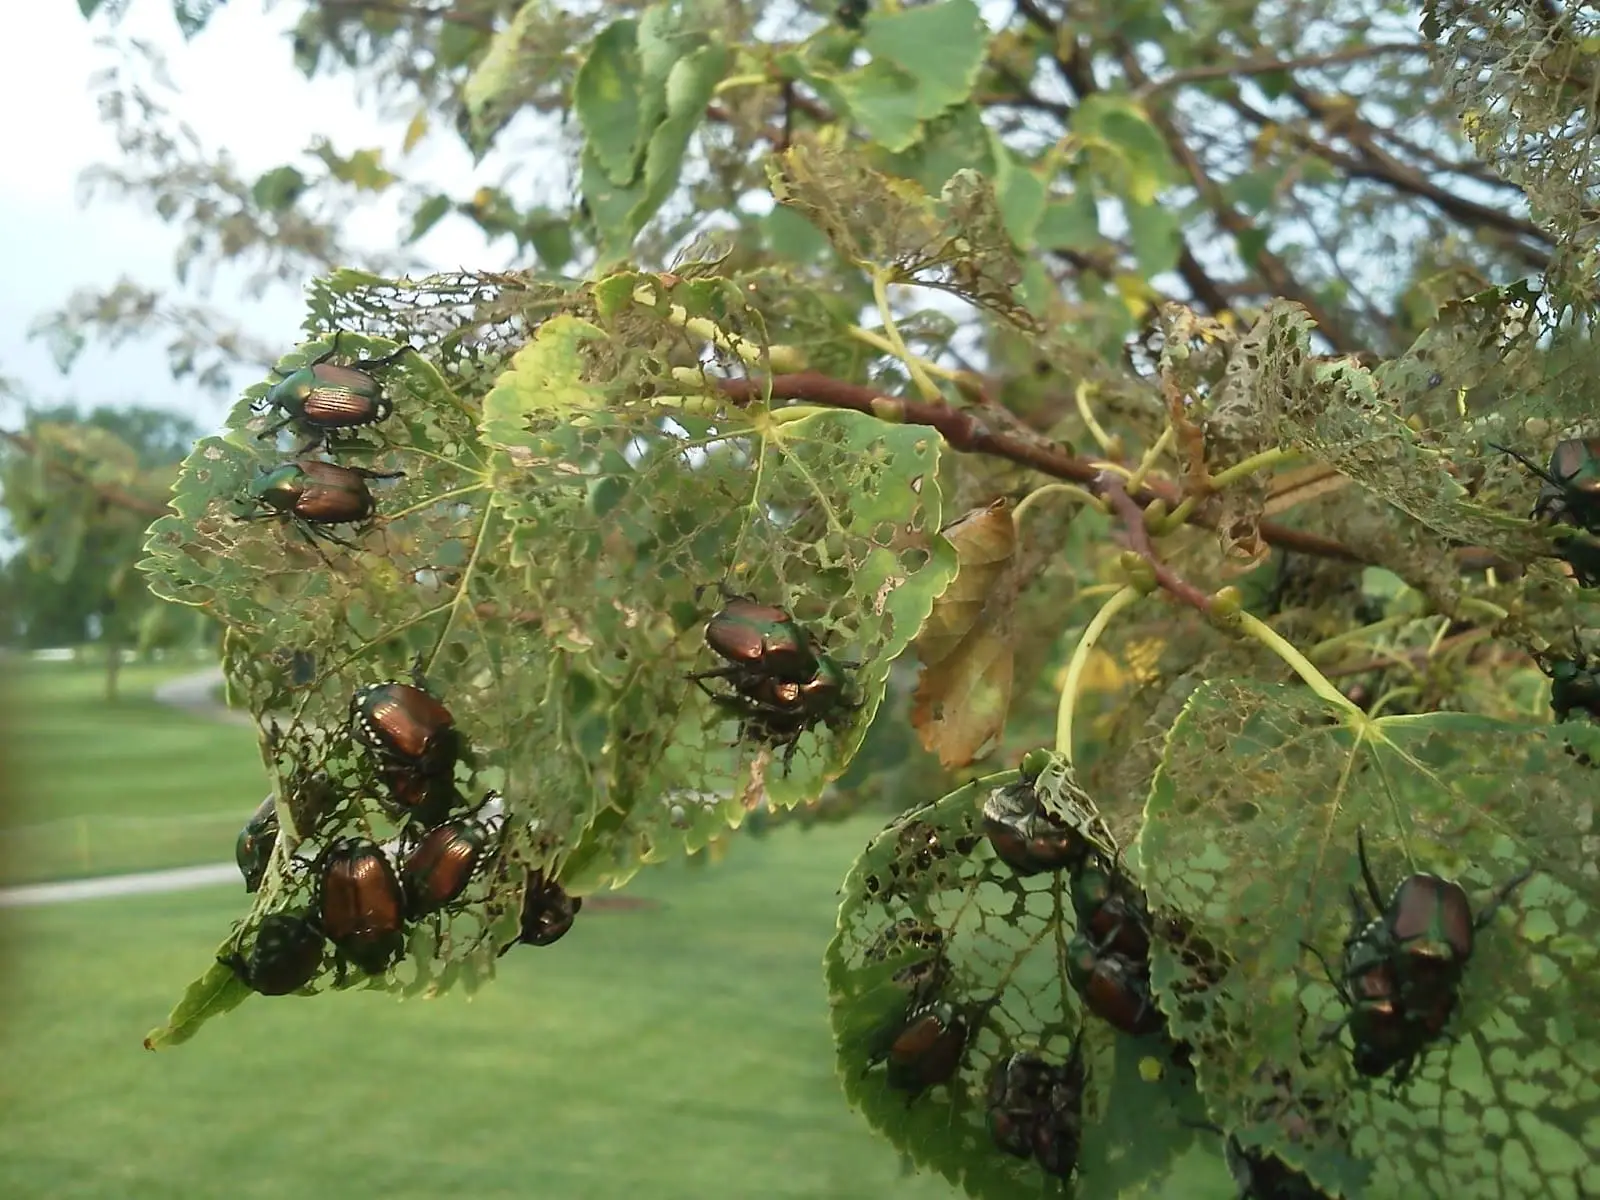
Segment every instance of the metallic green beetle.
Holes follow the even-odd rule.
[[[249,488],[248,495],[260,511],[239,516],[240,520],[278,519],[293,522],[308,542],[315,536],[351,549],[350,544],[327,531],[326,526],[362,522],[372,517],[376,506],[366,480],[400,477],[404,472],[380,472],[309,459],[283,464],[261,473]]]
[[[265,874],[280,831],[280,825],[275,806],[275,797],[269,794],[245,824],[236,841],[236,861],[244,878],[247,893],[258,891]]]
[[[285,415],[257,436],[262,439],[270,438],[293,423],[310,435],[311,439],[295,453],[304,453],[323,443],[329,431],[374,425],[386,419],[394,409],[371,371],[391,365],[414,347],[406,343],[387,356],[340,365],[329,361],[337,354],[341,333],[336,333],[329,351],[278,380],[255,406],[258,413],[274,408]]]

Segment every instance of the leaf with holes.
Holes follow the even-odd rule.
[[[1300,689],[1214,680],[1196,690],[1173,728],[1149,798],[1136,859],[1163,937],[1153,953],[1152,977],[1174,1036],[1194,1046],[1200,1086],[1216,1121],[1278,1154],[1328,1188],[1375,1199],[1434,1194],[1472,1199],[1593,1193],[1600,1159],[1600,957],[1590,936],[1600,903],[1592,771],[1573,751],[1600,750],[1600,731],[1587,726],[1527,726],[1450,712],[1372,720],[1332,708]],[[1399,1088],[1353,1071],[1349,1029],[1333,1034],[1345,1006],[1305,943],[1336,965],[1351,929],[1350,889],[1363,887],[1355,853],[1361,829],[1380,888],[1390,889],[1418,870],[1460,880],[1478,913],[1498,887],[1530,867],[1535,872],[1477,937],[1446,1034],[1426,1045],[1411,1081]],[[1186,937],[1158,919],[1163,912],[1185,914],[1192,922]]]
[[[1194,1124],[1203,1118],[1189,1072],[1171,1060],[1172,1048],[1160,1035],[1130,1038],[1085,1015],[1066,977],[1066,946],[1075,929],[1068,878],[1058,871],[1020,877],[995,856],[983,833],[980,808],[990,791],[1015,784],[1020,774],[1013,770],[971,782],[933,803],[914,808],[871,841],[846,878],[837,932],[825,959],[839,1071],[849,1100],[903,1152],[979,1197],[1036,1197],[1053,1184],[1037,1162],[1001,1151],[985,1126],[991,1073],[1013,1052],[1031,1052],[1058,1066],[1066,1061],[1080,1029],[1087,1071],[1076,1195],[1116,1195],[1184,1176],[1187,1195],[1227,1196],[1229,1185],[1221,1161],[1196,1143]],[[967,1032],[950,1076],[913,1095],[890,1084],[884,1057],[912,1011],[932,1003],[949,1004]]]
[[[814,796],[849,763],[880,701],[890,664],[907,647],[955,570],[954,554],[939,536],[938,435],[842,411],[795,415],[769,409],[739,375],[761,359],[760,330],[735,284],[712,276],[691,280],[620,274],[597,286],[594,319],[553,319],[515,358],[485,402],[484,427],[496,489],[515,549],[511,565],[527,574],[528,598],[576,666],[609,698],[604,806],[564,879],[580,889],[623,882],[640,864],[701,846],[760,802],[784,807]],[[773,682],[703,674],[726,666],[703,645],[703,624],[720,603],[721,585],[789,610],[835,666],[809,683],[803,697],[783,695]],[[674,367],[696,338],[708,338],[717,361],[701,368]]]
[[[368,892],[406,956],[370,975],[334,955],[311,976],[312,990],[368,985],[411,994],[474,986],[492,976],[497,952],[515,941],[524,884],[531,870],[555,877],[595,811],[604,731],[601,698],[542,628],[548,617],[529,604],[523,574],[513,566],[513,528],[497,507],[489,456],[477,430],[478,410],[504,346],[516,338],[509,312],[532,313],[561,295],[508,280],[455,276],[401,284],[343,271],[312,289],[312,317],[342,330],[331,365],[355,366],[394,409],[384,420],[330,433],[331,463],[280,448],[288,435],[258,436],[279,415],[270,380],[250,388],[229,416],[226,436],[202,440],[182,467],[168,515],[151,526],[143,568],[158,595],[206,610],[224,625],[223,660],[230,700],[263,722],[265,757],[287,819],[249,913],[216,950],[225,959],[254,945],[262,920],[272,912],[316,910],[320,855],[339,838],[374,842],[400,872],[426,829],[444,819],[475,822],[486,838],[477,866],[445,909],[399,920],[395,896],[381,885]],[[408,678],[414,663],[453,723],[460,753],[425,772],[379,759],[352,734],[352,699],[364,685]],[[163,1040],[180,1040],[228,1005],[187,1005]],[[336,348],[325,333],[285,358],[278,374],[290,375]],[[288,493],[265,491],[263,474],[295,461],[310,465],[279,473]]]

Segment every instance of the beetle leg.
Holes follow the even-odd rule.
[[[257,440],[265,440],[276,435],[290,424],[294,419],[291,415],[284,418],[277,423],[270,426],[257,435]]]
[[[326,445],[327,439],[326,431],[316,430],[310,440],[292,452],[296,458]]]
[[[408,342],[400,345],[398,349],[387,355],[373,359],[357,360],[350,365],[355,369],[369,372],[375,368],[387,367],[398,361],[405,354],[409,352],[416,352],[414,347]]]
[[[379,472],[364,468],[347,468],[367,479],[381,479],[402,478],[406,476],[406,472],[400,471]]]
[[[1474,921],[1474,928],[1480,930],[1486,927],[1501,907],[1510,897],[1513,892],[1528,880],[1535,871],[1535,867],[1529,867],[1500,888],[1481,914]]]
[[[1381,894],[1377,886],[1368,861],[1364,843],[1364,830],[1358,825],[1357,836],[1358,857],[1363,878],[1367,889],[1378,912],[1384,912],[1385,905]]]
[[[342,335],[342,330],[335,330],[330,348],[323,354],[312,361],[311,366],[319,365],[330,360],[337,354],[339,342]]]
[[[1322,967],[1329,982],[1347,1006],[1353,1006],[1353,1001],[1344,985],[1335,974],[1326,959],[1316,947],[1303,940],[1298,943],[1302,948],[1311,952],[1316,958]]]

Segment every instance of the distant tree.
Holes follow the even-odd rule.
[[[107,657],[106,693],[115,698],[122,650],[135,645],[147,649],[194,635],[199,627],[193,614],[154,601],[135,566],[142,553],[145,525],[162,512],[179,464],[200,432],[189,418],[155,409],[98,407],[86,414],[70,404],[30,411],[21,429],[0,434],[0,500],[7,530],[22,546],[0,566],[6,621],[0,635],[13,644],[31,648],[96,642]]]

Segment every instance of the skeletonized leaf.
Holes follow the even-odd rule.
[[[1213,679],[1196,690],[1173,729],[1149,798],[1136,856],[1153,907],[1185,914],[1220,958],[1193,953],[1197,941],[1162,941],[1154,952],[1152,977],[1175,1036],[1195,1046],[1200,1086],[1217,1121],[1272,1150],[1328,1187],[1378,1200],[1427,1193],[1474,1199],[1586,1193],[1600,1183],[1600,1091],[1592,1087],[1600,1038],[1600,957],[1590,936],[1600,903],[1592,771],[1566,749],[1567,740],[1592,754],[1600,745],[1596,729],[1520,725],[1453,712],[1358,722],[1301,690]],[[1530,866],[1536,872],[1476,941],[1448,1039],[1430,1045],[1411,1084],[1399,1091],[1354,1074],[1347,1033],[1323,1040],[1344,1009],[1304,941],[1335,963],[1351,926],[1348,889],[1362,887],[1355,857],[1357,829],[1363,829],[1379,887],[1391,888],[1415,870],[1460,879],[1479,910],[1496,887]]]
[[[989,1073],[1012,1052],[1031,1051],[1056,1064],[1064,1061],[1081,1026],[1088,1073],[1076,1194],[1087,1196],[1127,1194],[1182,1174],[1190,1195],[1224,1198],[1230,1186],[1220,1160],[1199,1148],[1191,1122],[1202,1119],[1189,1074],[1172,1063],[1161,1037],[1128,1038],[1084,1014],[1064,974],[1064,947],[1074,928],[1067,878],[1059,873],[1019,877],[994,856],[982,832],[980,808],[989,790],[1017,782],[1018,772],[1008,771],[969,783],[937,801],[912,810],[871,841],[846,879],[838,929],[825,959],[839,1072],[849,1101],[902,1152],[978,1197],[1032,1199],[1060,1187],[1033,1161],[1011,1157],[992,1143],[984,1122]],[[957,1006],[971,1029],[955,1077],[911,1099],[888,1084],[883,1067],[872,1062],[905,1020],[916,981],[928,977],[941,958],[945,975],[938,997]]]

